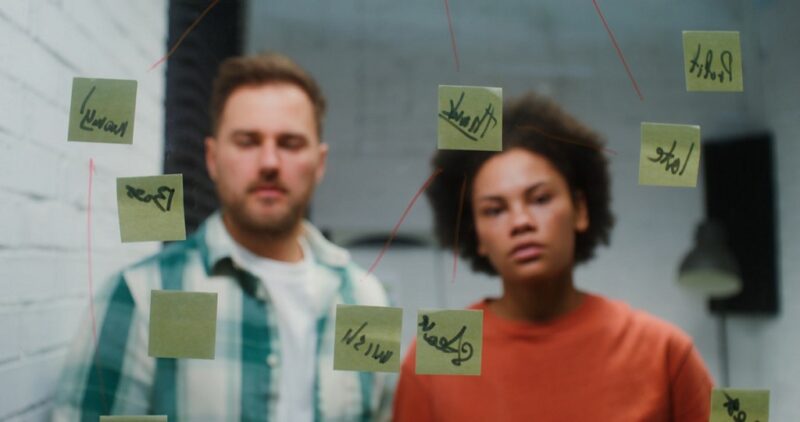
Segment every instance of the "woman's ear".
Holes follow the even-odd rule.
[[[583,192],[578,191],[574,196],[573,202],[575,211],[575,219],[574,223],[576,232],[581,233],[585,232],[589,227],[590,222],[589,219],[588,208],[586,198]]]

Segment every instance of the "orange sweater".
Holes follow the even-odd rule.
[[[415,344],[411,348],[403,364],[394,404],[394,417],[397,422],[454,421],[533,421],[706,422],[709,418],[712,381],[690,338],[678,329],[645,313],[632,310],[626,304],[587,294],[578,309],[552,323],[538,324],[502,319],[488,310],[487,301],[476,304],[470,308],[484,310],[482,371],[480,376],[415,375]]]

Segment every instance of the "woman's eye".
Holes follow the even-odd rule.
[[[481,211],[481,215],[488,216],[495,216],[501,213],[503,209],[499,208],[486,208]]]
[[[542,195],[534,198],[534,203],[539,204],[544,204],[548,203],[552,199],[552,195]]]

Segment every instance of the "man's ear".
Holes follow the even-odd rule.
[[[204,140],[205,150],[205,160],[208,173],[212,181],[216,182],[217,178],[217,168],[216,164],[217,148],[218,146],[217,141],[214,137],[208,136]]]
[[[588,207],[587,203],[586,198],[583,192],[578,191],[574,196],[573,202],[575,210],[575,228],[576,232],[581,233],[585,232],[589,227],[590,222],[589,220]]]
[[[318,147],[319,159],[315,177],[317,186],[323,179],[326,172],[327,161],[329,149],[329,145],[321,141]]]

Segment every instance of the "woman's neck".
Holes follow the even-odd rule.
[[[562,316],[578,308],[582,302],[584,294],[575,288],[571,273],[566,276],[552,279],[547,281],[543,280],[523,282],[509,282],[503,279],[503,295],[497,300],[490,303],[490,308],[495,314],[508,319],[542,323],[547,322]]]

